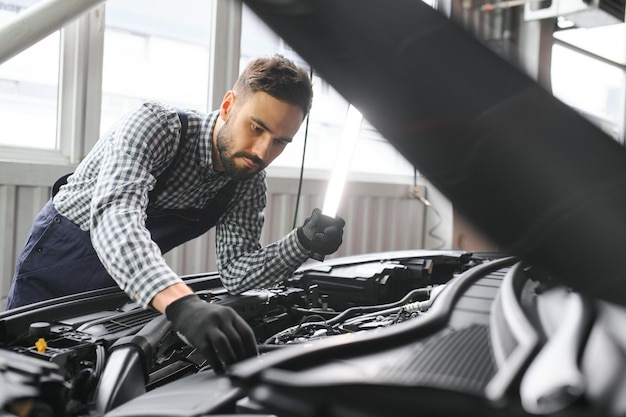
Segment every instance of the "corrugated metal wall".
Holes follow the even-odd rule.
[[[351,182],[346,185],[342,202],[338,214],[346,220],[343,245],[337,253],[326,258],[382,251],[422,248],[424,240],[424,207],[419,201],[406,198],[411,188],[405,184],[397,184],[362,182]],[[4,308],[17,255],[23,246],[35,215],[49,198],[49,188],[38,186],[0,185],[0,226],[3,237],[0,241],[0,308]],[[265,212],[266,220],[262,238],[262,244],[273,242],[293,229],[299,183],[294,179],[268,178],[268,205]],[[183,275],[215,270],[214,231],[207,234],[168,253],[166,259],[173,269]],[[326,187],[326,181],[316,180],[303,181],[296,225],[300,225],[316,206],[322,208]]]

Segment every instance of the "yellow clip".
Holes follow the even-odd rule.
[[[39,353],[43,353],[45,352],[47,347],[47,343],[44,338],[39,338],[35,344]]]

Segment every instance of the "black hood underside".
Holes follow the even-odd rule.
[[[558,280],[586,294],[626,305],[626,283],[622,276],[626,268],[626,258],[620,254],[626,243],[626,153],[618,143],[542,88],[539,84],[500,57],[448,18],[419,0],[294,0],[290,1],[245,0],[246,4],[366,117],[368,121],[432,182],[453,203],[455,208],[506,252],[545,267]]]

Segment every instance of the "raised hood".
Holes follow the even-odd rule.
[[[445,16],[417,0],[245,0],[246,4],[352,104],[453,203],[455,208],[505,251],[544,267],[557,279],[586,294],[626,305],[626,258],[623,254],[626,244],[626,149],[542,88],[536,82],[502,59]]]

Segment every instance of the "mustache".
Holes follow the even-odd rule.
[[[266,165],[263,160],[256,156],[243,151],[238,151],[240,152],[236,152],[230,157],[233,158],[233,159],[239,157],[245,158],[250,160],[256,164],[261,169],[265,168]]]

